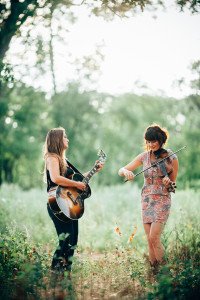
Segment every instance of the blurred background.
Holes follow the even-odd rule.
[[[144,0],[140,1],[132,0],[29,0],[1,0],[0,5],[0,220],[0,292],[3,299],[121,299],[123,295],[130,299],[199,299],[200,271],[199,240],[200,137],[199,133],[200,123],[200,2],[193,0]],[[49,278],[49,267],[57,241],[55,230],[46,210],[46,185],[43,181],[43,146],[47,132],[52,128],[60,126],[65,127],[69,140],[68,159],[82,172],[89,171],[93,166],[100,148],[108,155],[104,169],[91,179],[92,197],[85,201],[85,212],[79,223],[80,227],[79,242],[73,266],[73,277],[76,284],[75,290],[67,288],[65,280],[53,284]],[[144,149],[143,131],[152,123],[157,123],[169,130],[170,138],[166,147],[175,151],[187,144],[187,149],[178,153],[180,165],[176,194],[172,196],[172,210],[163,235],[163,239],[168,265],[163,273],[155,279],[150,275],[147,259],[147,244],[141,219],[140,196],[144,176],[138,176],[134,183],[123,183],[123,179],[118,176],[118,169],[129,162]]]
[[[121,182],[116,171],[143,150],[143,134],[147,126],[155,121],[169,130],[170,136],[168,147],[174,151],[187,144],[187,150],[179,153],[180,164],[179,187],[200,187],[199,170],[199,160],[200,140],[199,136],[200,84],[200,35],[199,31],[200,21],[198,13],[198,1],[143,1],[139,4],[135,1],[57,1],[4,1],[1,5],[1,84],[0,99],[1,109],[0,114],[1,130],[0,134],[1,162],[0,184],[7,183],[15,183],[26,189],[38,186],[42,187],[42,172],[43,168],[42,147],[47,131],[53,127],[61,126],[66,129],[70,142],[68,157],[80,170],[85,171],[92,166],[97,156],[97,151],[102,148],[106,152],[108,157],[105,169],[95,180],[102,185],[111,185]]]

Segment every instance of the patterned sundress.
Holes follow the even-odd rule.
[[[157,165],[144,172],[144,184],[141,192],[141,196],[142,214],[143,223],[151,223],[156,222],[165,224],[168,218],[170,212],[171,202],[171,194],[167,190],[167,189],[162,182],[163,176],[162,172]],[[143,165],[143,170],[151,165],[150,155],[151,153],[149,150],[140,154],[139,158]],[[165,161],[168,174],[172,171],[172,163],[173,159],[177,159],[177,156],[175,154]],[[168,155],[174,153],[168,149]]]

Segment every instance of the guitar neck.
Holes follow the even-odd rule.
[[[98,167],[96,164],[89,172],[87,176],[83,179],[83,183],[88,184],[88,183],[91,178],[96,172],[98,168]]]

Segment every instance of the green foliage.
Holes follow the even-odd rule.
[[[200,60],[199,60],[192,62],[191,69],[192,73],[196,75],[196,78],[191,81],[190,85],[193,90],[198,94],[199,94],[200,88]]]
[[[52,104],[51,109],[50,116],[55,127],[61,126],[65,128],[70,141],[69,146],[69,151],[67,155],[69,154],[71,160],[81,169],[85,171],[85,168],[88,168],[89,164],[93,164],[97,158],[97,151],[98,149],[96,143],[98,139],[98,125],[100,116],[95,108],[92,104],[92,93],[81,93],[77,84],[70,84],[68,89],[65,93],[57,94],[52,98]]]
[[[103,171],[96,176],[95,181],[103,185],[118,184],[121,179],[117,173],[119,168],[132,160],[135,156],[144,151],[144,143],[143,134],[148,124],[157,123],[167,128],[170,134],[169,144],[165,146],[175,151],[186,144],[188,148],[178,154],[180,165],[177,187],[192,187],[196,189],[199,187],[199,172],[198,168],[200,158],[198,154],[200,150],[200,142],[198,130],[200,126],[199,121],[200,95],[190,95],[187,99],[177,100],[169,98],[153,97],[145,95],[139,96],[132,94],[127,94],[116,97],[94,92],[81,92],[78,84],[70,84],[65,92],[54,95],[51,100],[46,100],[43,94],[21,84],[16,83],[12,88],[4,88],[1,97],[0,121],[2,130],[0,134],[1,152],[1,182],[18,183],[25,188],[30,188],[41,184],[43,164],[42,155],[42,147],[47,132],[51,127],[63,126],[66,130],[70,141],[67,156],[82,172],[88,171],[93,165],[97,157],[98,150],[103,149],[108,157]],[[141,175],[137,180],[141,185],[143,180]]]
[[[5,63],[3,63],[0,59],[0,92],[3,88],[3,85],[10,82],[12,83],[14,80],[13,70],[12,65]]]
[[[192,294],[193,299],[198,299],[199,293],[199,279],[200,265],[199,248],[200,244],[199,233],[199,203],[198,194],[190,190],[179,191],[173,197],[171,213],[164,232],[163,240],[166,251],[167,264],[159,269],[156,275],[151,270],[146,258],[147,244],[140,216],[140,190],[134,185],[124,185],[93,189],[93,196],[85,202],[86,206],[85,215],[79,220],[80,235],[78,248],[75,255],[71,284],[67,279],[66,275],[62,278],[55,274],[51,274],[49,267],[53,251],[56,246],[56,234],[52,222],[46,212],[45,194],[40,190],[22,191],[17,187],[2,186],[1,190],[0,203],[2,212],[5,212],[4,220],[0,219],[0,277],[1,293],[4,299],[25,299],[31,297],[37,299],[55,299],[59,296],[63,299],[76,299],[80,297],[85,299],[98,298],[121,298],[125,297],[133,299],[189,299]],[[131,243],[126,243],[133,230],[133,226],[137,226],[136,233]],[[118,235],[115,231],[116,222],[119,227],[122,235]]]
[[[37,92],[33,92],[33,89],[22,84],[16,84],[12,89],[6,88],[1,98],[1,116],[0,120],[2,129],[0,134],[1,140],[1,182],[4,181],[12,183],[17,182],[25,188],[33,186],[36,184],[41,184],[41,181],[38,176],[41,171],[40,161],[38,161],[38,157],[41,157],[42,144],[44,143],[44,132],[46,133],[49,122],[45,120],[48,115],[48,109],[44,94]]]
[[[37,1],[22,1],[17,4],[10,0],[8,5],[0,5],[2,29],[0,33],[4,39],[0,48],[3,56],[12,37],[29,16],[29,28],[22,36],[22,42],[27,46],[29,40],[31,45],[36,51],[36,61],[37,72],[33,71],[38,78],[46,72],[51,75],[54,87],[54,95],[51,100],[47,101],[44,94],[19,82],[13,82],[12,66],[1,62],[0,69],[2,77],[0,85],[0,124],[1,128],[0,137],[0,185],[4,182],[17,183],[24,188],[27,189],[41,184],[43,164],[41,152],[47,131],[52,127],[61,126],[66,128],[70,141],[70,147],[68,152],[69,158],[83,173],[89,169],[97,158],[96,153],[99,148],[103,148],[108,157],[104,170],[96,177],[96,181],[103,185],[117,184],[121,180],[117,174],[118,169],[127,163],[139,153],[143,151],[143,133],[149,124],[156,122],[167,128],[171,136],[168,147],[174,150],[186,144],[188,145],[187,150],[179,154],[180,168],[178,180],[178,187],[191,187],[197,190],[200,185],[198,168],[199,160],[200,141],[198,132],[200,103],[199,88],[199,61],[194,62],[190,69],[196,76],[191,85],[195,93],[186,99],[179,100],[160,97],[152,97],[147,95],[139,96],[132,94],[126,94],[116,97],[95,92],[81,92],[81,83],[70,83],[62,93],[57,93],[56,79],[54,69],[53,46],[53,39],[59,40],[59,33],[63,28],[60,24],[53,33],[51,23],[54,17],[59,22],[62,15],[70,25],[74,20],[70,10],[74,2],[58,1]],[[164,1],[153,2],[145,1],[105,1],[101,0],[100,5],[93,1],[90,7],[94,13],[102,12],[119,13],[123,15],[127,12],[138,7],[142,8],[157,7],[164,5]],[[86,57],[79,61],[78,71],[79,79],[83,77],[92,80],[92,76],[98,69],[97,61],[90,57]],[[44,38],[39,34],[36,39],[35,33],[31,36],[32,28],[38,24],[38,19],[42,18],[43,26],[49,30],[49,39]],[[198,11],[199,5],[198,1],[174,1],[182,8],[189,6],[192,11]],[[22,68],[21,80],[30,75],[30,70]],[[137,181],[142,184],[142,175]],[[7,26],[10,21],[13,26]],[[99,58],[102,55],[97,50]],[[14,5],[19,9],[12,9]]]
[[[35,287],[41,287],[41,279],[44,274],[44,267],[42,267],[42,264],[46,258],[44,254],[41,256],[32,245],[25,232],[20,231],[14,226],[6,230],[1,238],[0,245],[1,249],[0,256],[0,279],[2,287],[1,288],[1,296],[5,299],[10,299],[17,296],[19,297],[23,297],[26,295],[24,293],[28,294],[33,295],[37,298],[37,291]]]
[[[200,228],[196,218],[193,218],[190,223],[186,223],[182,222],[180,228],[175,230],[173,235],[172,240],[169,246],[168,255],[168,264],[161,268],[160,272],[157,277],[157,282],[152,293],[150,293],[148,299],[156,299],[154,298],[163,299],[199,299],[200,271],[200,265],[199,267],[200,255],[199,250],[200,244],[200,240],[198,234]]]
[[[13,36],[19,36],[20,29],[27,19],[31,26],[34,25],[34,18],[39,17],[39,22],[43,18],[44,21],[49,21],[49,16],[58,8],[61,14],[70,15],[70,8],[78,3],[75,1],[52,0],[38,1],[34,0],[26,1],[21,1],[9,0],[0,4],[0,20],[1,24],[0,37],[1,42],[0,51],[0,60],[2,61],[8,49]],[[97,16],[102,16],[105,18],[112,18],[116,15],[125,16],[137,13],[140,11],[149,10],[153,11],[157,9],[165,7],[166,3],[165,1],[134,0],[112,1],[102,0],[100,1],[89,1],[89,3],[83,1],[81,4],[87,6],[88,10]],[[186,7],[193,13],[199,12],[199,0],[176,0],[175,2],[182,10]],[[71,17],[71,21],[75,18]],[[1,71],[1,64],[0,69]]]
[[[184,144],[188,147],[186,151],[180,155],[180,172],[181,182],[180,182],[182,186],[190,186],[196,189],[200,188],[199,187],[199,172],[198,168],[199,162],[199,156],[198,154],[200,150],[200,145],[199,130],[200,122],[198,117],[200,109],[200,97],[197,95],[192,95],[186,99],[181,101],[180,106],[179,114],[183,115],[184,122],[179,127],[180,134]]]

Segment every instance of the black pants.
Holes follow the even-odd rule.
[[[52,269],[54,269],[62,271],[68,270],[69,271],[71,270],[72,260],[74,253],[78,240],[78,220],[74,220],[68,219],[68,222],[64,222],[59,220],[54,214],[50,208],[48,204],[47,203],[47,208],[49,215],[53,222],[55,226],[59,241],[59,244],[53,256],[52,265],[51,264]]]

